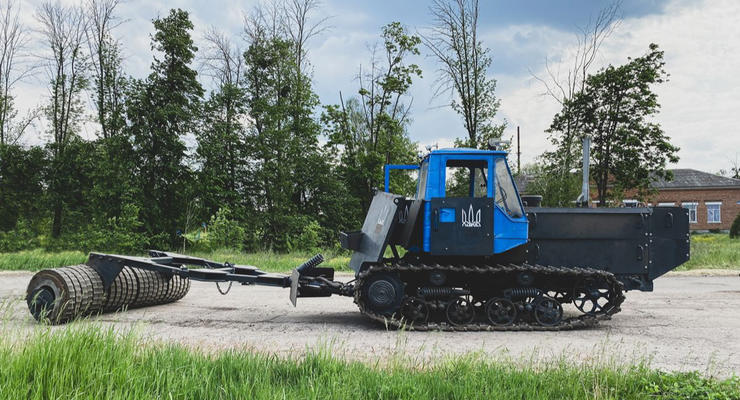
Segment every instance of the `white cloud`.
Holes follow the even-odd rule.
[[[736,22],[740,11],[740,2],[729,0],[694,2],[675,0],[666,6],[663,14],[627,19],[602,48],[598,66],[624,63],[628,56],[637,56],[645,52],[650,42],[658,43],[665,52],[670,81],[657,87],[663,109],[657,119],[681,149],[679,166],[712,171],[727,167],[728,159],[740,151],[740,96],[736,93],[740,83],[740,25]],[[482,21],[481,36],[494,54],[493,76],[498,80],[498,95],[502,102],[499,118],[508,120],[507,138],[515,135],[517,125],[522,127],[523,162],[530,162],[550,145],[544,132],[559,107],[554,101],[540,95],[544,89],[529,76],[529,69],[541,74],[545,54],[552,59],[566,59],[575,41],[573,33],[546,26],[523,24],[493,27]],[[379,21],[362,7],[333,0],[328,0],[321,13],[334,16],[329,23],[335,27],[310,43],[310,58],[314,67],[314,85],[324,104],[337,103],[340,89],[347,98],[356,93],[358,65],[367,63],[369,56],[367,46],[379,40],[380,27],[388,21]],[[142,1],[130,0],[121,4],[120,15],[129,20],[116,31],[124,45],[127,73],[140,78],[146,76],[152,59],[150,48],[151,19],[166,14],[170,7],[179,7],[190,11],[196,28],[196,44],[200,44],[201,33],[211,24],[237,36],[240,32],[243,10],[248,10],[256,1],[225,0],[204,5],[196,0],[166,0]],[[447,107],[448,98],[433,98],[433,84],[437,74],[434,60],[422,56],[412,60],[422,66],[424,77],[415,81],[411,91],[413,98],[413,122],[409,129],[413,139],[424,145],[438,143],[443,147],[465,134],[460,117]],[[47,94],[44,74],[40,73],[36,79],[19,86],[16,94],[18,104],[23,111],[40,103]],[[35,28],[33,12],[40,1],[21,1],[23,21]],[[498,63],[502,58],[520,60],[522,65],[508,65],[503,69]],[[37,44],[35,54],[46,49]],[[388,18],[404,20],[404,16],[392,16]]]
[[[737,71],[740,66],[740,29],[736,19],[740,12],[740,3],[726,0],[688,4],[678,0],[666,6],[665,15],[653,15],[625,20],[612,37],[604,44],[600,57],[600,65],[625,63],[629,56],[635,57],[645,53],[651,42],[657,43],[665,53],[666,68],[670,75],[670,81],[656,87],[662,109],[656,119],[672,139],[673,143],[681,147],[679,166],[714,172],[728,167],[728,160],[740,151],[740,97],[737,93],[740,81]],[[499,78],[501,89],[498,93],[502,99],[502,112],[514,125],[521,124],[523,129],[523,160],[529,162],[548,147],[545,131],[558,107],[553,100],[539,96],[543,88],[526,75]],[[572,51],[570,45],[565,45],[560,34],[552,40],[542,43],[554,59]],[[542,74],[542,65],[537,69]]]

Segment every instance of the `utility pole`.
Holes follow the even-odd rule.
[[[520,128],[521,127],[517,126],[517,174],[518,176],[521,172],[521,158],[520,139]]]

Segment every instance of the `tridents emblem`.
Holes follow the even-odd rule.
[[[471,203],[468,213],[463,209],[462,212],[462,226],[469,228],[477,228],[481,227],[481,211],[480,209],[475,212]]]

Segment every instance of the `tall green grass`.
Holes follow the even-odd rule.
[[[76,251],[50,252],[40,249],[29,250],[10,253],[0,253],[0,270],[26,270],[35,271],[43,269],[60,267],[67,265],[72,265],[84,263],[87,259],[87,255],[84,252]]]
[[[706,269],[740,269],[740,239],[730,239],[728,234],[695,234],[691,236],[691,256],[690,260],[679,268],[679,270]]]
[[[218,250],[213,252],[203,253],[190,253],[190,255],[227,263],[253,265],[270,272],[288,272],[313,256],[315,254],[298,252],[286,254],[269,252],[246,253],[230,250]],[[87,260],[87,254],[77,251],[47,252],[40,249],[9,253],[0,253],[0,270],[24,270],[35,271],[48,268],[52,268],[83,263]],[[349,271],[349,256],[330,252],[324,252],[325,261],[321,266],[331,267],[339,271]]]
[[[264,270],[274,272],[288,272],[295,268],[315,255],[315,253],[300,252],[284,253],[265,252],[247,253],[225,249],[206,253],[194,253],[190,255],[235,264],[252,265]],[[321,267],[331,267],[339,271],[350,271],[349,266],[349,255],[343,254],[337,254],[331,251],[320,251],[326,260],[321,265]]]
[[[626,367],[587,365],[577,366],[562,362],[527,366],[485,360],[480,357],[469,356],[418,366],[403,362],[374,365],[337,359],[327,350],[310,353],[306,356],[285,358],[243,351],[229,351],[207,354],[175,345],[145,344],[134,334],[117,335],[113,330],[86,325],[74,325],[62,330],[41,329],[24,341],[12,341],[6,337],[0,340],[0,399],[283,399],[617,399],[740,399],[740,379],[719,380],[705,377],[697,373],[666,373],[653,370],[645,365]]]

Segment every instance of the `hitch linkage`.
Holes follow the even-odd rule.
[[[295,306],[297,297],[327,297],[333,294],[348,296],[353,295],[353,286],[334,281],[334,269],[316,267],[324,261],[323,255],[318,254],[294,269],[291,275],[265,272],[254,266],[225,263],[174,253],[150,250],[149,258],[109,254],[90,253],[86,264],[96,270],[102,279],[104,287],[107,291],[124,266],[159,272],[171,277],[175,275],[197,281],[212,282],[236,282],[245,285],[261,285],[291,288],[290,299]],[[190,268],[186,266],[198,266],[202,268]]]

